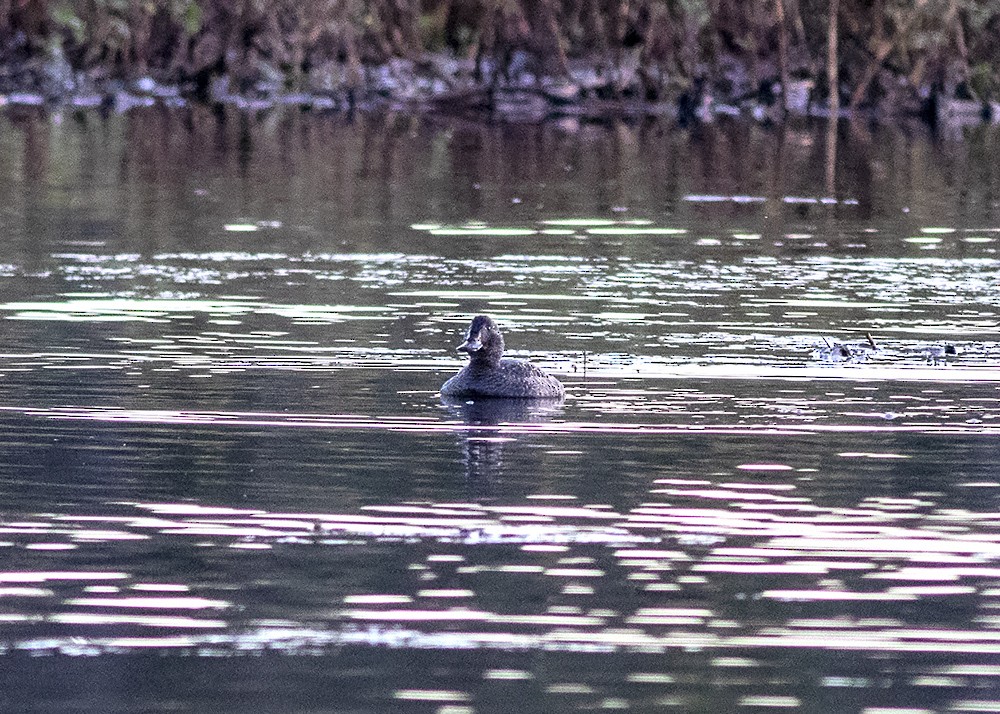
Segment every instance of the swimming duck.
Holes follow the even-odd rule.
[[[489,316],[479,315],[473,319],[468,329],[465,341],[457,349],[468,354],[471,360],[460,372],[445,382],[441,389],[441,394],[450,397],[550,398],[560,398],[564,396],[564,387],[557,379],[527,361],[503,357],[504,341],[498,326]]]
[[[923,353],[928,364],[935,365],[946,362],[949,357],[954,357],[958,355],[958,351],[954,344],[947,343],[942,344],[937,344],[928,346]]]
[[[825,362],[859,362],[864,361],[872,354],[880,350],[870,333],[865,333],[866,342],[861,344],[845,344],[827,339],[823,337],[825,345],[813,353],[815,357]]]

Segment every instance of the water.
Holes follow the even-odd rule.
[[[373,711],[458,713],[580,710],[884,712],[1000,710],[1000,481],[996,476],[1000,374],[996,128],[979,129],[963,142],[937,141],[923,130],[842,126],[835,156],[822,126],[778,129],[726,123],[684,131],[663,123],[502,125],[457,120],[278,113],[254,116],[194,110],[113,116],[10,113],[0,119],[0,313],[5,318],[0,409],[0,709],[7,711]],[[470,317],[483,311],[500,319],[510,351],[555,372],[568,387],[563,404],[441,402],[436,389],[462,365],[454,350]]]

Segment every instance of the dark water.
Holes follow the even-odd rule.
[[[0,119],[0,304],[5,338],[0,350],[0,710],[43,712],[349,712],[774,711],[895,713],[1000,711],[1000,299],[998,129],[986,127],[958,141],[936,139],[925,130],[841,125],[834,153],[823,125],[781,129],[726,123],[682,131],[668,123],[497,125],[457,120],[274,113],[254,117],[195,109],[108,117],[9,113]],[[510,351],[555,372],[568,387],[564,404],[441,402],[436,389],[462,365],[454,349],[470,316],[483,311],[500,320]]]

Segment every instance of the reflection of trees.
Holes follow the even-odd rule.
[[[687,194],[757,195],[780,201],[783,196],[816,196],[830,193],[827,178],[836,170],[837,190],[859,201],[863,213],[897,214],[900,206],[934,206],[960,186],[970,208],[981,207],[983,215],[969,217],[970,222],[989,220],[998,177],[975,157],[990,150],[988,133],[974,134],[970,143],[935,145],[906,133],[854,125],[839,140],[834,157],[825,152],[832,144],[808,127],[788,125],[779,130],[753,124],[723,122],[679,132],[668,118],[633,123],[506,125],[398,115],[312,115],[286,109],[259,114],[194,106],[183,109],[148,108],[103,118],[93,113],[56,125],[38,110],[19,110],[9,115],[11,131],[0,135],[0,198],[10,214],[24,218],[23,234],[32,236],[27,248],[71,236],[91,240],[127,241],[129,250],[152,254],[161,251],[274,247],[277,241],[291,252],[392,252],[406,227],[417,221],[460,223],[470,220],[533,226],[539,218],[602,214],[615,207],[664,206],[679,220],[740,222],[760,209],[759,205],[685,203]],[[405,237],[409,251],[447,256],[523,252],[524,239],[496,237],[489,241],[447,240],[411,230]],[[222,226],[238,221],[280,221],[280,233],[226,235]],[[767,213],[774,227],[806,208],[791,205]],[[18,243],[17,222],[9,223],[8,245]]]

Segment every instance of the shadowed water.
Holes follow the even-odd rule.
[[[288,112],[253,116],[195,110],[108,116],[11,114],[0,119],[0,307],[5,340],[0,349],[0,709],[14,711],[371,711],[459,713],[606,710],[662,711],[953,712],[1000,710],[1000,480],[995,469],[1000,423],[1000,236],[992,127],[952,144],[914,131],[842,127],[835,165],[826,164],[824,127],[770,128],[725,123],[681,132],[668,123],[499,125],[428,119],[321,116]],[[437,388],[463,364],[456,348],[472,315],[486,312],[502,324],[509,354],[537,362],[567,385],[565,401],[441,400]]]

